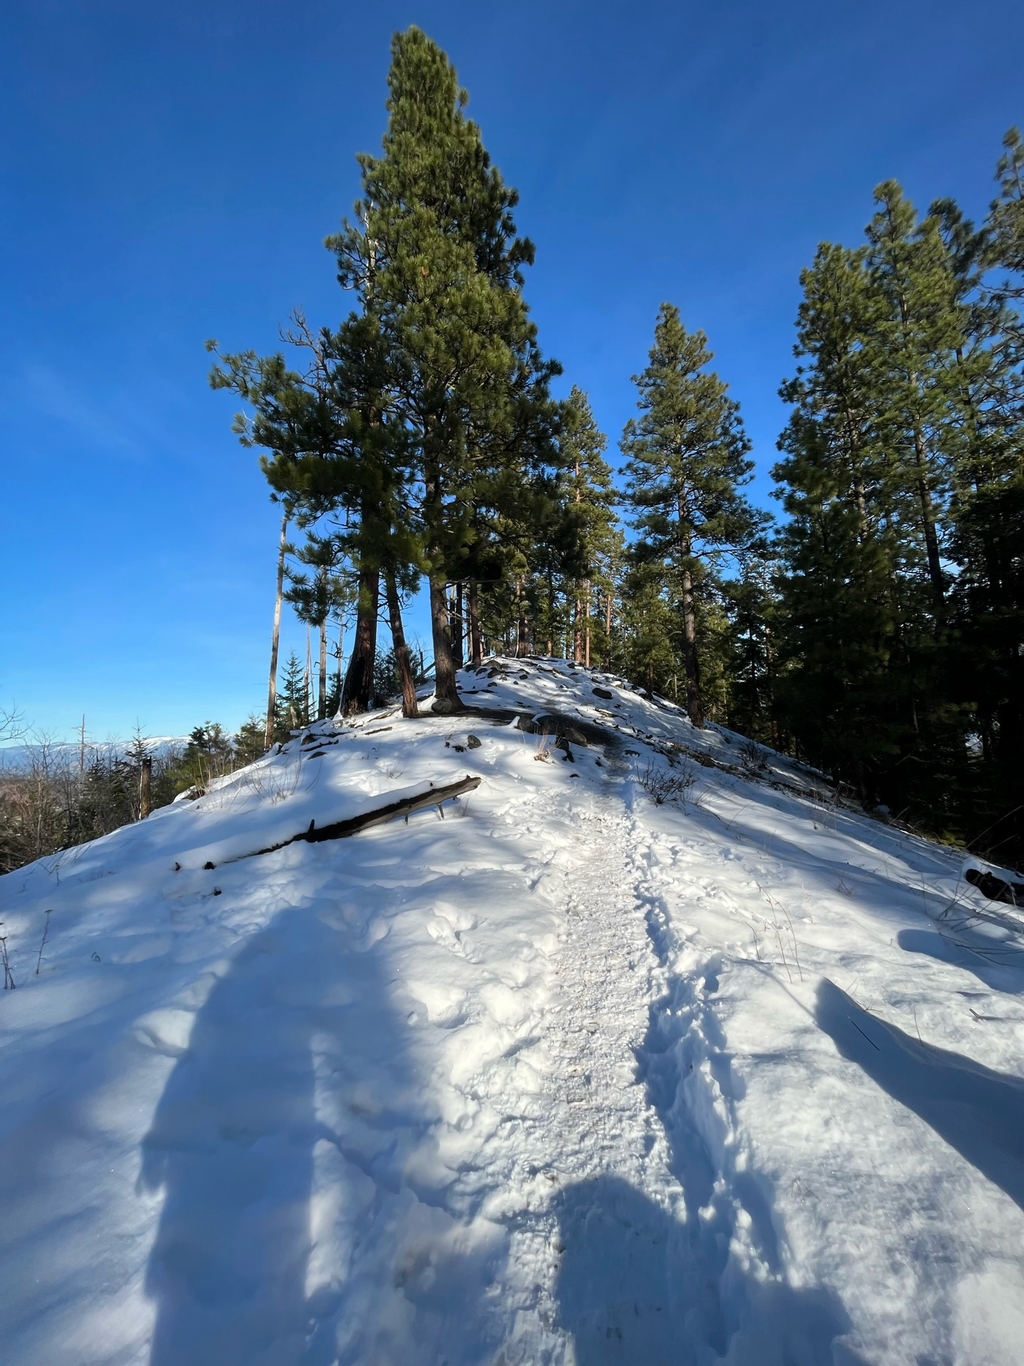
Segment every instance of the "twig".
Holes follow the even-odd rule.
[[[43,950],[47,941],[49,925],[49,918],[51,914],[51,909],[47,909],[45,913],[44,930],[37,960],[37,967],[35,971],[35,975],[40,975],[41,961]]]
[[[3,990],[14,990],[16,985],[10,967],[7,946],[7,936],[0,936],[0,962],[2,962],[4,974],[4,979]]]
[[[873,1042],[870,1038],[851,1017],[847,1016],[849,1021],[862,1035],[877,1051],[881,1051],[878,1045]]]
[[[409,814],[429,806],[441,807],[441,803],[478,787],[482,778],[467,775],[464,779],[436,788],[431,784],[427,790],[412,797],[401,798],[371,812],[317,828],[312,820],[307,830],[275,844],[223,860],[225,864],[273,852],[297,842],[316,843],[348,837],[375,825],[385,823],[400,816],[408,818]],[[209,860],[203,867],[209,871],[218,866]]]

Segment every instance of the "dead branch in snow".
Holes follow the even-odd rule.
[[[441,808],[442,803],[479,786],[482,779],[468,775],[463,779],[438,787],[431,786],[425,791],[410,797],[402,798],[367,813],[319,827],[312,820],[307,830],[275,844],[224,860],[224,863],[234,863],[243,859],[273,852],[296,842],[314,843],[348,837],[373,826],[388,822],[400,816],[407,817],[415,811],[433,806]],[[204,867],[211,870],[217,866],[209,861]]]

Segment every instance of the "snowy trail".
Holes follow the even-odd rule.
[[[1017,1366],[1024,1334],[1024,927],[964,886],[954,853],[835,806],[816,776],[713,727],[697,733],[674,706],[558,661],[503,661],[465,683],[503,708],[585,721],[593,743],[564,746],[494,719],[375,716],[300,739],[200,798],[1,880],[2,914],[18,987],[0,1000],[0,1333],[6,1366],[612,1366]],[[481,782],[466,798],[346,840],[298,845],[209,868],[298,832],[467,775]],[[674,800],[653,801],[661,782],[681,784]]]
[[[520,1170],[503,1188],[530,1191],[530,1177],[543,1176],[537,1195],[542,1205],[517,1215],[501,1297],[520,1311],[506,1338],[505,1361],[564,1360],[599,1366],[640,1361],[700,1366],[720,1360],[732,1339],[735,1362],[818,1361],[831,1357],[830,1345],[850,1326],[839,1302],[825,1290],[794,1290],[783,1283],[774,1217],[729,1101],[728,1059],[713,1003],[719,954],[681,974],[669,968],[676,941],[643,816],[624,812],[621,797],[602,794],[575,806],[570,828],[578,867],[564,874],[567,931],[558,970],[559,991],[550,1040],[545,1116],[520,1158]],[[537,828],[551,827],[554,814],[530,803]],[[744,1338],[744,1324],[756,1318],[756,1336]]]
[[[644,1287],[638,1305],[630,1270],[647,1277],[660,1240],[651,1232],[670,1217],[667,1210],[651,1202],[645,1216],[628,1215],[639,1244],[626,1261],[608,1257],[607,1239],[613,1225],[625,1228],[616,1209],[624,1194],[641,1210],[649,1203],[641,1193],[656,1171],[655,1192],[662,1191],[668,1174],[652,1151],[651,1112],[637,1074],[636,1055],[646,1031],[653,973],[657,966],[634,887],[632,823],[607,799],[585,797],[573,802],[568,824],[574,866],[562,873],[559,899],[565,914],[564,940],[557,968],[557,991],[547,1025],[544,1112],[520,1155],[516,1177],[509,1185],[526,1193],[525,1207],[516,1215],[505,1279],[506,1299],[517,1311],[504,1351],[507,1362],[563,1361],[569,1335],[579,1361],[631,1359],[622,1355],[665,1329],[664,1304],[656,1305],[658,1277]],[[532,820],[539,826],[553,818],[532,801]]]

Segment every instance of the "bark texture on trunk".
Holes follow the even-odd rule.
[[[319,665],[317,718],[323,720],[327,714],[327,686],[328,664],[327,637],[327,623],[326,619],[319,625]]]
[[[458,692],[455,661],[452,647],[447,600],[446,584],[443,576],[432,572],[429,578],[430,602],[435,668],[435,698],[431,710],[442,714],[463,710],[464,706]]]
[[[401,605],[394,571],[389,569],[384,571],[385,592],[395,656],[398,666],[401,684],[403,703],[403,716],[412,717],[417,715],[417,699],[414,678],[409,651],[405,636],[401,613]]]
[[[515,657],[523,657],[529,653],[529,627],[526,612],[526,600],[523,590],[522,578],[517,577],[515,583],[516,625]]]
[[[682,591],[683,613],[683,640],[687,690],[687,712],[692,723],[699,728],[704,728],[705,720],[700,681],[699,662],[697,649],[695,607],[691,572],[687,569],[683,573]]]
[[[479,668],[483,659],[483,642],[480,621],[479,590],[478,582],[474,579],[469,581],[468,603],[471,661],[474,667]]]
[[[915,425],[914,434],[915,463],[917,470],[917,485],[925,537],[929,576],[938,611],[943,614],[945,601],[944,597],[945,587],[939,550],[932,497],[928,481],[927,455],[923,435]]]
[[[379,592],[379,571],[375,568],[371,569],[363,568],[360,573],[356,624],[352,652],[346,673],[341,702],[341,714],[346,716],[369,709],[373,691],[373,672],[375,658]]]
[[[450,616],[450,625],[452,638],[453,654],[457,668],[462,668],[464,664],[464,640],[465,636],[464,621],[464,596],[462,583],[458,582],[453,587],[452,601],[453,607]]]
[[[591,602],[591,585],[588,580],[585,585],[584,610],[584,664],[589,669],[591,661],[591,622],[590,618]]]
[[[265,734],[265,743],[268,751],[274,741],[276,706],[276,687],[285,565],[285,553],[288,519],[288,512],[282,516],[277,572],[276,591],[269,675],[268,700]]]

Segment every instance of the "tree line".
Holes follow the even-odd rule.
[[[863,244],[823,244],[803,275],[793,375],[780,390],[791,411],[773,473],[785,515],[781,525],[744,495],[753,467],[738,404],[715,371],[705,334],[687,330],[675,305],[660,307],[646,368],[636,376],[637,414],[621,436],[622,467],[613,473],[587,394],[575,385],[562,401],[551,396],[561,366],[543,355],[523,294],[535,247],[515,227],[516,194],[490,160],[450,61],[424,33],[413,27],[394,36],[382,152],[360,155],[361,199],[328,244],[351,306],[337,328],[313,328],[300,313],[285,334],[286,354],[218,353],[211,380],[246,403],[235,427],[244,444],[262,448],[261,467],[282,510],[277,603],[264,744],[296,713],[296,660],[285,675],[290,711],[276,694],[281,600],[290,601],[320,647],[305,671],[305,716],[364,711],[391,681],[412,716],[424,670],[407,645],[402,610],[422,584],[429,596],[435,713],[461,710],[456,671],[491,654],[554,654],[604,666],[683,704],[695,725],[720,722],[818,764],[872,806],[1010,858],[1023,849],[1024,504],[1021,299],[1024,288],[1023,146],[1011,129],[997,171],[999,192],[984,223],[973,225],[948,198],[919,215],[894,181],[879,186]],[[344,675],[331,627],[353,617]]]

